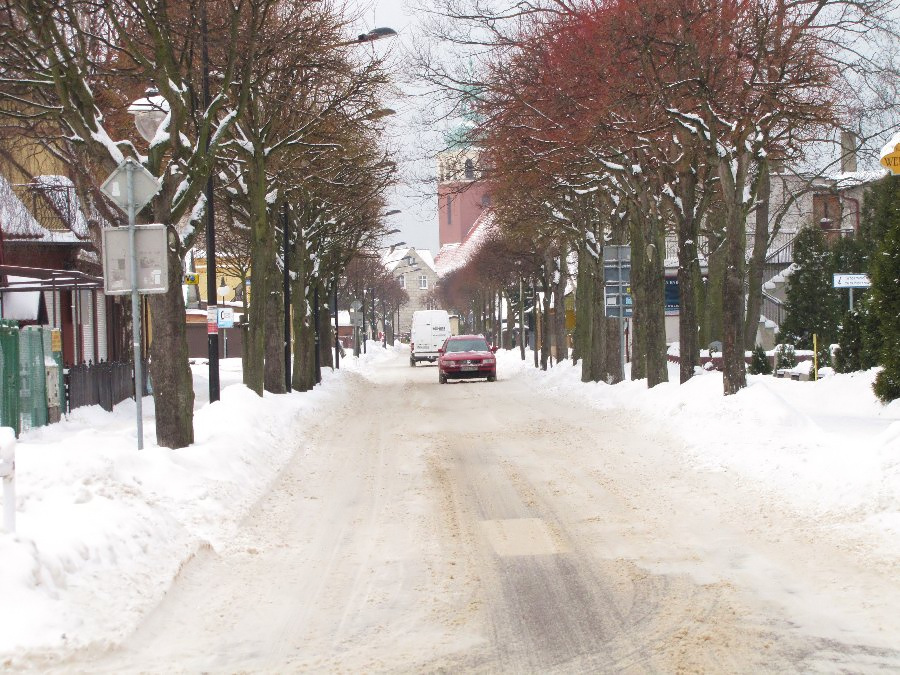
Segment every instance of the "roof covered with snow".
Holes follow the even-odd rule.
[[[483,210],[481,214],[472,226],[462,242],[455,244],[447,244],[442,247],[435,258],[436,269],[439,277],[443,277],[466,265],[481,249],[494,231],[495,221],[493,210],[489,208]]]

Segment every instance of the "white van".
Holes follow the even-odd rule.
[[[449,316],[446,310],[421,310],[413,312],[410,343],[410,365],[415,366],[417,361],[428,361],[433,362],[438,359],[438,350],[451,333]]]

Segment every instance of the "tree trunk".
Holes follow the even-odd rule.
[[[707,281],[702,290],[703,306],[703,319],[700,332],[700,349],[707,349],[713,341],[721,341],[723,337],[722,328],[722,300],[724,293],[724,282],[727,256],[724,238],[719,234],[724,230],[713,219],[721,219],[721,213],[717,213],[711,220],[708,237],[709,251],[707,258]]]
[[[504,336],[503,345],[504,349],[512,349],[514,346],[513,341],[514,335],[515,315],[515,311],[512,299],[512,295],[508,292],[505,292],[506,306],[506,330]]]
[[[565,294],[568,276],[565,245],[561,245],[557,273],[557,278],[553,288],[554,296],[554,304],[556,308],[555,317],[555,327],[556,356],[557,362],[568,359],[568,336],[566,326]]]
[[[647,359],[646,324],[648,311],[647,287],[648,285],[646,247],[648,243],[639,223],[640,219],[633,216],[630,220],[631,242],[631,285],[633,300],[631,368],[631,380],[645,379],[647,375]],[[621,349],[620,343],[621,339],[620,332],[616,335],[616,348]]]
[[[547,370],[548,364],[552,366],[551,349],[552,332],[550,312],[551,294],[551,286],[549,278],[549,271],[546,266],[542,278],[542,282],[543,296],[541,318],[541,370]]]
[[[763,274],[769,238],[769,204],[771,184],[768,162],[763,161],[759,167],[759,182],[753,249],[749,265],[747,277],[748,288],[747,309],[744,330],[744,350],[752,350],[756,344],[756,338],[761,311]]]
[[[588,241],[582,241],[578,249],[578,266],[575,296],[575,303],[576,317],[574,335],[573,363],[581,362],[581,381],[586,382],[592,381],[592,357],[591,344],[593,332],[593,314],[595,310],[594,286],[591,280],[591,275],[594,265],[592,258],[592,251],[596,257],[596,251],[590,247]]]
[[[700,288],[703,284],[698,253],[699,223],[695,216],[696,202],[696,180],[694,172],[689,171],[680,173],[679,183],[682,187],[681,194],[682,205],[677,232],[679,265],[677,275],[680,296],[679,317],[679,360],[680,382],[684,383],[694,375],[695,371],[700,365],[700,322],[699,318]]]
[[[646,274],[647,284],[646,288],[645,339],[648,389],[668,381],[667,350],[665,320],[665,244],[662,223],[653,218],[650,242],[646,250],[647,257]]]
[[[525,361],[525,341],[526,337],[524,301],[524,280],[520,275],[519,280],[519,305],[518,309],[519,315],[519,347],[521,360]]]
[[[282,285],[273,283],[270,293],[268,294],[265,341],[264,385],[266,391],[277,394],[286,393],[285,380],[284,347],[284,297]]]
[[[299,391],[308,391],[314,388],[316,381],[315,346],[315,329],[311,312],[312,302],[307,296],[307,289],[311,288],[309,273],[309,258],[303,230],[299,228],[292,248],[291,257],[296,275],[291,283],[292,328],[294,334],[292,366],[292,389]]]
[[[723,386],[725,395],[734,394],[746,386],[746,369],[744,357],[744,334],[745,308],[744,304],[745,256],[746,241],[743,209],[739,208],[737,198],[731,204],[726,206],[726,263],[723,284],[722,307],[723,333]]]
[[[188,349],[186,335],[186,319],[182,288],[181,257],[176,247],[169,245],[168,250],[168,289],[166,293],[149,295],[152,332],[150,374],[154,398],[157,442],[159,446],[175,449],[189,446],[194,442],[193,417],[194,393],[192,375],[189,365]]]
[[[320,303],[319,316],[319,330],[318,330],[320,349],[320,365],[323,367],[334,368],[334,339],[331,310],[327,298],[329,298],[329,289],[326,283],[319,281],[319,299]],[[387,322],[383,321],[386,339],[388,341],[387,328]]]
[[[252,231],[251,256],[252,282],[250,304],[250,319],[246,342],[244,348],[246,355],[243,382],[252,390],[261,396],[264,389],[264,365],[266,344],[265,340],[268,297],[272,275],[270,271],[274,262],[274,237],[268,222],[268,206],[266,199],[268,184],[262,152],[256,152],[254,159],[254,169],[251,174],[252,189],[249,190],[251,231]]]

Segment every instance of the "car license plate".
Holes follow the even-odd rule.
[[[463,366],[461,367],[461,371],[469,372],[471,371],[475,371],[477,370],[477,366],[471,365],[466,365],[468,366]]]

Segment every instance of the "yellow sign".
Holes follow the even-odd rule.
[[[889,170],[892,174],[896,175],[900,174],[900,143],[897,143],[894,147],[893,151],[887,154],[882,155],[880,162],[883,166]]]
[[[61,331],[58,329],[51,329],[51,352],[61,352],[62,348]]]
[[[184,275],[184,279],[183,283],[187,285],[199,285],[199,275],[195,273],[187,273]]]

